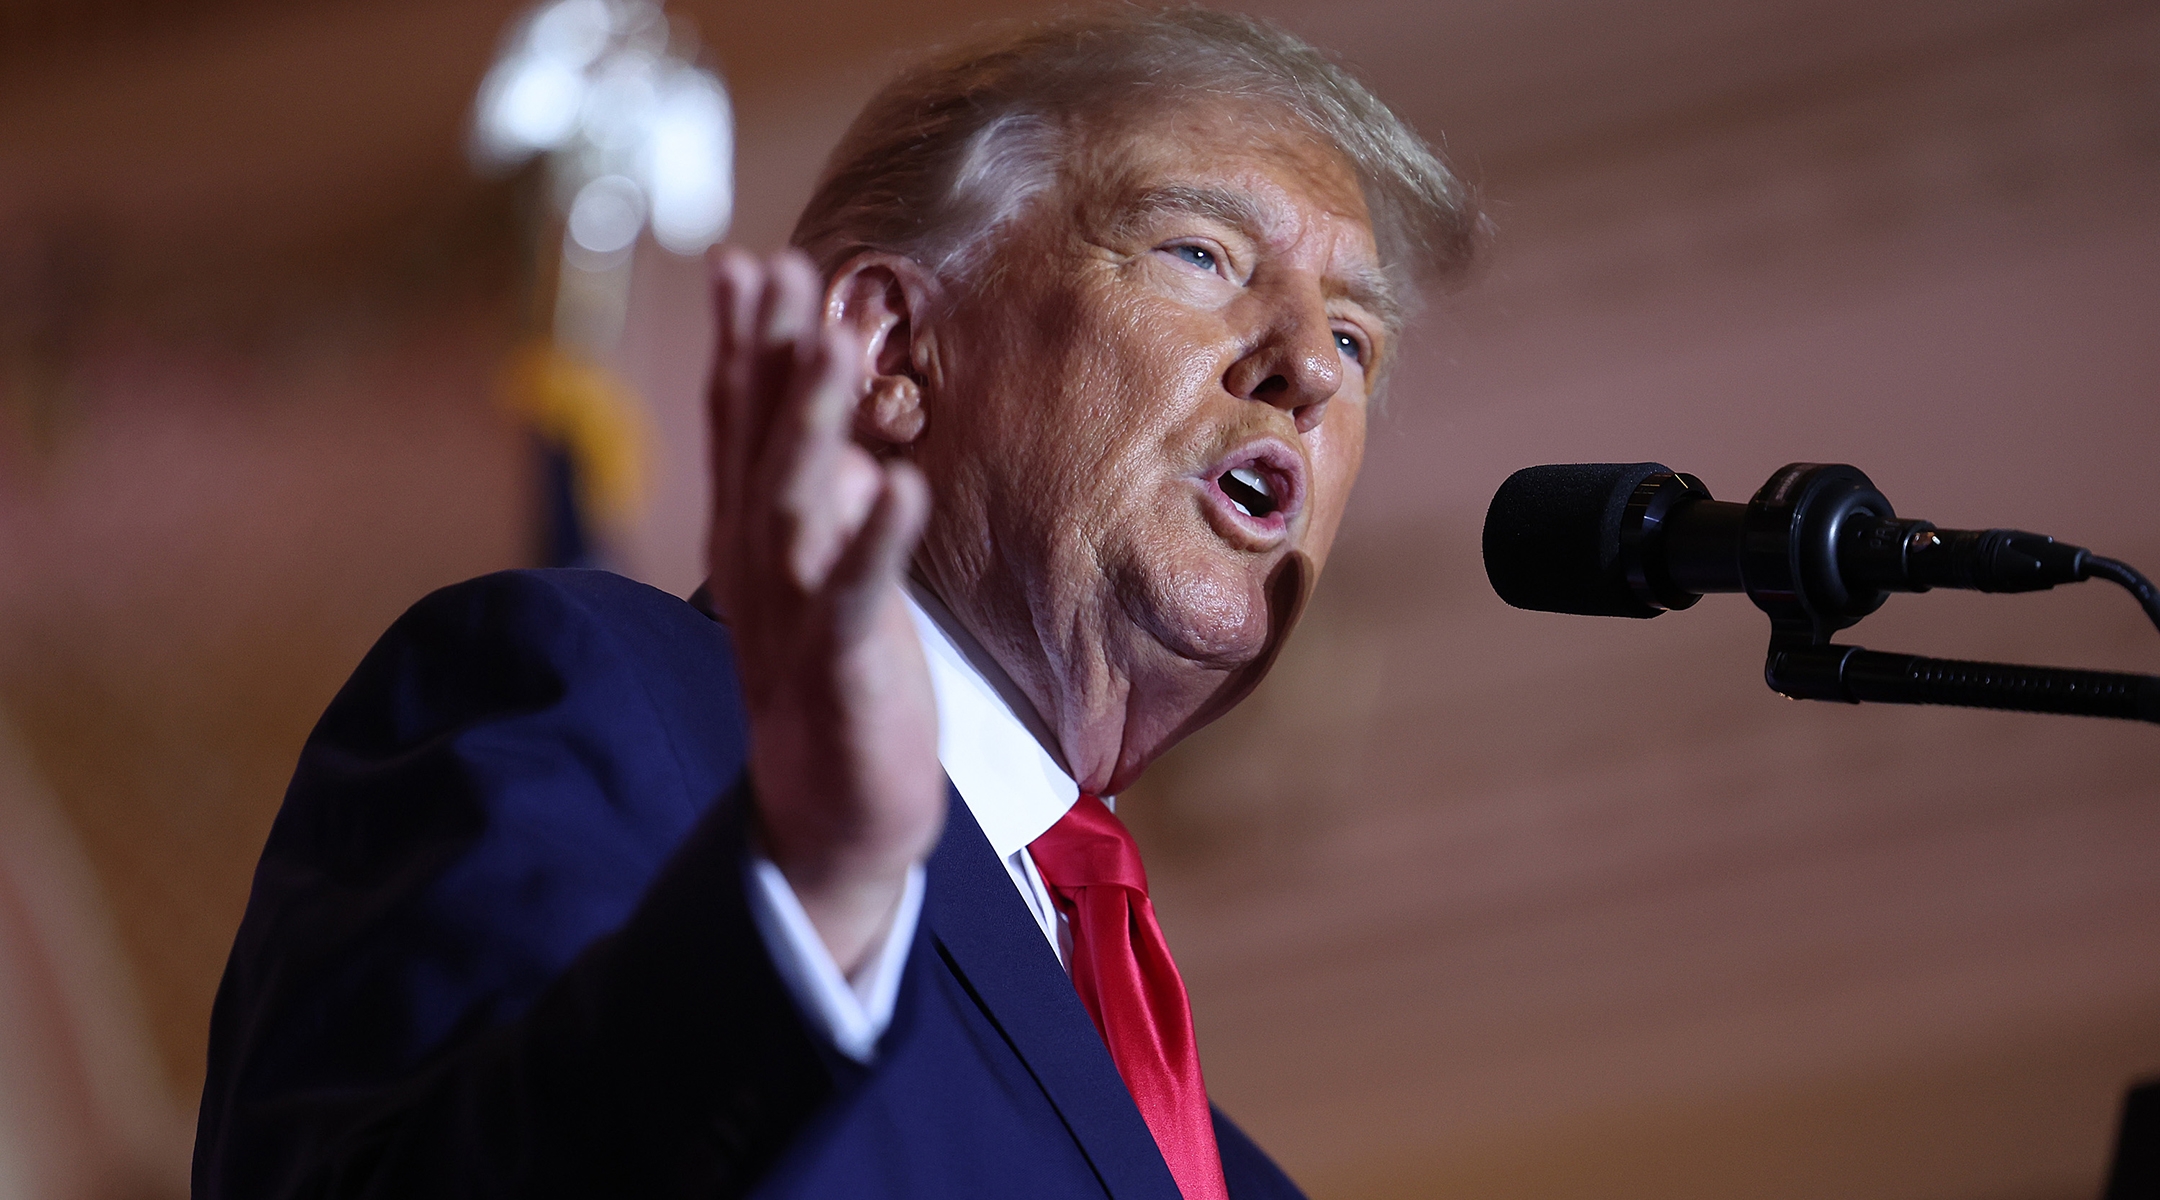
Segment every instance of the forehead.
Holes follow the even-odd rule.
[[[1363,222],[1368,220],[1361,187],[1347,159],[1295,117],[1273,105],[1227,98],[1182,101],[1105,122],[1086,136],[1102,183],[1115,185],[1121,177],[1163,175],[1254,176],[1268,180],[1335,215]]]
[[[1203,99],[1132,115],[1087,131],[1071,182],[1083,221],[1112,225],[1130,224],[1160,210],[1193,211],[1250,229],[1259,239],[1283,249],[1302,241],[1323,252],[1342,270],[1357,272],[1379,269],[1370,216],[1359,179],[1344,156],[1277,107],[1245,101]]]

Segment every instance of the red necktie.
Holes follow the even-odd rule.
[[[1139,853],[1128,831],[1096,795],[1084,793],[1064,816],[1028,848],[1069,924],[1073,981],[1186,1200],[1229,1200],[1199,1062],[1186,991],[1155,918]]]

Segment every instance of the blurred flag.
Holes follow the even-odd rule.
[[[716,74],[696,65],[700,47],[690,26],[645,0],[553,0],[515,22],[474,103],[470,150],[475,166],[491,174],[525,169],[546,198],[532,247],[537,313],[548,313],[544,327],[505,365],[503,403],[533,430],[540,460],[542,560],[550,565],[605,565],[604,530],[634,517],[644,488],[644,451],[649,423],[636,393],[606,367],[624,328],[635,249],[646,230],[663,250],[685,256],[700,254],[724,236],[733,203],[733,125],[728,95]]]

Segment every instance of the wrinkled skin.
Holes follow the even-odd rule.
[[[1006,671],[1053,735],[1053,748],[1084,789],[1114,795],[1174,742],[1243,698],[1273,662],[1326,558],[1361,460],[1371,382],[1390,350],[1387,305],[1368,217],[1355,177],[1337,152],[1245,105],[1215,102],[1175,109],[1091,138],[1067,185],[1039,197],[995,236],[963,285],[950,288],[904,257],[868,252],[843,265],[825,289],[822,344],[861,365],[851,448],[814,451],[833,463],[826,516],[789,525],[830,531],[810,559],[887,563],[922,521],[912,568]],[[900,614],[898,567],[882,567],[827,585],[796,571],[767,609],[803,613],[826,585],[861,597],[834,605],[859,617],[839,635],[793,638],[805,651],[744,669],[752,699],[753,761],[768,844],[844,969],[859,963],[891,912],[906,868],[935,842],[943,789],[924,784],[935,742],[895,751],[889,729],[921,730],[920,653]],[[1273,495],[1241,513],[1219,479],[1232,466],[1246,467]],[[754,609],[757,569],[735,568],[724,606]],[[715,568],[742,548],[722,539],[716,520]],[[915,508],[916,470],[930,497],[926,521]],[[842,694],[876,678],[879,698]],[[721,496],[745,493],[715,469]]]

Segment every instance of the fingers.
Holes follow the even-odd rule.
[[[708,398],[710,426],[709,463],[713,487],[714,550],[729,546],[731,556],[743,510],[750,463],[751,410],[756,398],[751,360],[755,347],[755,310],[763,290],[763,271],[755,259],[732,246],[720,252],[713,264],[715,346]],[[709,563],[718,585],[724,563]]]
[[[709,396],[714,522],[709,565],[717,582],[732,570],[755,569],[753,561],[773,557],[752,542],[770,542],[762,527],[770,525],[773,481],[787,473],[769,463],[773,430],[787,426],[786,411],[799,392],[808,354],[817,347],[822,286],[806,256],[791,250],[762,261],[731,247],[713,258],[715,349]]]
[[[758,458],[791,382],[815,346],[822,288],[814,268],[802,253],[790,250],[761,261],[738,249],[728,247],[716,256],[713,267],[715,348],[709,400],[714,432],[714,471],[739,479],[746,477],[745,466]]]
[[[778,574],[801,596],[823,592],[852,607],[862,606],[900,578],[928,511],[928,488],[910,465],[881,466],[849,439],[853,415],[864,391],[864,359],[853,330],[823,321],[821,280],[806,257],[791,251],[763,263],[737,250],[722,252],[714,266],[716,346],[711,398],[715,519],[713,578],[725,601],[729,575],[754,592]]]
[[[809,370],[819,344],[821,281],[808,258],[792,249],[773,256],[763,264],[763,289],[754,302],[754,350],[750,356],[754,393],[765,401],[752,407],[754,425],[748,432],[748,451],[756,461],[773,457],[772,437],[787,426],[789,405],[795,400],[795,382]]]
[[[835,615],[844,641],[867,631],[875,617],[876,605],[889,588],[900,584],[928,517],[930,502],[928,485],[919,470],[902,460],[881,466],[881,486],[861,526],[837,560],[826,582],[835,605]]]
[[[842,329],[825,330],[814,358],[800,375],[772,434],[765,462],[779,474],[769,485],[789,526],[788,566],[799,587],[817,591],[847,542],[861,525],[882,483],[875,461],[849,440],[850,416],[863,390],[852,335]]]

